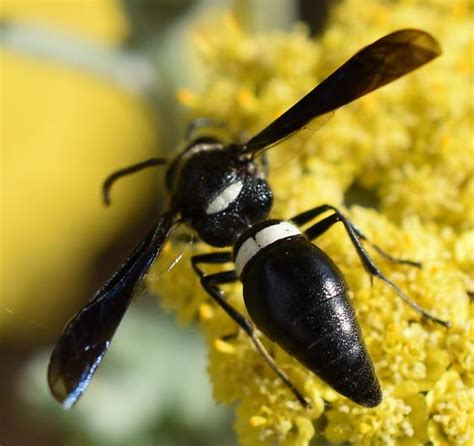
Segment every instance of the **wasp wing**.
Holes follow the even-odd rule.
[[[357,53],[305,96],[259,133],[250,139],[241,149],[242,153],[250,153],[254,154],[277,143],[303,127],[315,118],[330,112],[370,92],[387,84],[425,64],[442,53],[437,41],[428,33],[420,30],[412,29],[403,29],[387,35],[364,48]]]
[[[87,387],[93,375],[103,358],[114,334],[126,311],[132,299],[137,282],[144,276],[160,252],[169,234],[174,223],[174,216],[173,212],[167,212],[162,217],[155,228],[137,247],[116,273],[111,278],[69,322],[66,326],[51,356],[48,369],[48,383],[53,396],[67,408],[72,407]]]

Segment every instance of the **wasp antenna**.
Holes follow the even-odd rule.
[[[166,164],[168,160],[161,158],[152,158],[141,162],[127,167],[116,171],[109,175],[104,181],[102,188],[102,193],[103,201],[105,206],[109,206],[111,202],[110,199],[110,190],[113,184],[120,178],[140,171],[150,167]]]

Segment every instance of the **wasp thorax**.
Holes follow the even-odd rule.
[[[238,236],[256,222],[266,218],[271,208],[273,199],[269,186],[255,162],[246,157],[240,157],[238,153],[230,148],[217,143],[200,143],[188,148],[172,167],[170,182],[172,183],[172,193],[177,205],[182,211],[182,216],[185,221],[190,222],[202,240],[213,246],[231,246]]]

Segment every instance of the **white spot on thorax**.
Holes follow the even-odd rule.
[[[214,214],[220,212],[224,210],[237,198],[241,191],[243,187],[243,183],[240,181],[236,181],[230,185],[220,192],[218,196],[213,199],[209,204],[206,210],[206,215]]]
[[[245,241],[240,247],[235,260],[235,266],[237,274],[240,276],[245,266],[249,261],[253,257],[262,249],[271,244],[279,240],[292,236],[301,235],[301,233],[297,227],[288,222],[281,222],[274,225],[264,228]]]

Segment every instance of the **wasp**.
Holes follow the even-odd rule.
[[[328,204],[319,205],[285,221],[268,219],[274,198],[261,161],[263,152],[306,126],[311,120],[337,109],[411,72],[441,54],[440,46],[429,33],[415,29],[403,29],[384,36],[358,52],[284,113],[245,143],[225,143],[213,136],[193,138],[172,161],[154,158],[117,171],[108,177],[103,186],[104,197],[107,203],[112,184],[119,178],[149,167],[167,164],[165,186],[169,194],[169,206],[150,232],[112,276],[67,324],[51,355],[48,371],[49,386],[54,397],[67,408],[72,406],[86,389],[102,359],[133,297],[136,286],[159,255],[171,232],[180,224],[186,224],[194,230],[201,240],[214,247],[225,247],[233,249],[193,256],[192,264],[204,290],[249,336],[258,351],[305,408],[309,403],[267,351],[255,332],[259,330],[341,394],[362,406],[373,407],[382,401],[381,387],[363,340],[343,275],[331,259],[312,242],[336,223],[342,223],[367,273],[386,282],[409,306],[430,320],[448,327],[448,322],[441,320],[420,307],[382,273],[363,247],[366,242],[391,261],[419,266],[416,262],[394,258],[370,241],[340,210]],[[220,285],[241,280],[243,287],[243,296],[251,321],[228,303]],[[233,263],[233,269],[206,275],[201,265]],[[191,129],[200,127],[205,120],[193,122]],[[305,230],[299,228],[311,223]]]

